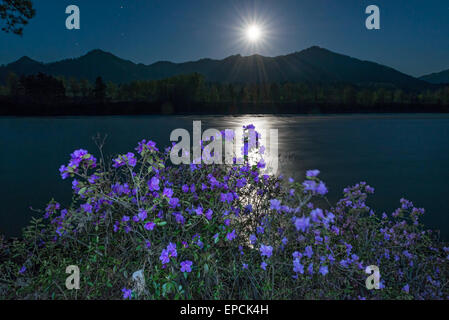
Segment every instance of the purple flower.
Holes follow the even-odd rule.
[[[88,203],[81,205],[81,208],[87,213],[92,213],[92,209],[93,209],[92,205]]]
[[[59,171],[63,180],[67,179],[70,175],[68,171],[69,170],[65,165],[61,165],[61,168],[60,166]]]
[[[20,275],[21,274],[25,273],[27,269],[26,266],[22,266],[20,270],[19,271]]]
[[[260,249],[261,255],[261,256],[265,256],[269,258],[270,257],[272,256],[272,252],[273,250],[272,246],[261,245]]]
[[[233,193],[227,193],[226,196],[226,200],[228,203],[232,203],[234,200],[234,198],[237,199],[237,197],[234,197]]]
[[[132,167],[136,166],[137,161],[134,154],[130,152],[126,155],[120,155],[118,158],[114,159],[113,160],[113,167],[115,168],[119,168],[128,164],[128,165]]]
[[[348,261],[343,259],[340,261],[340,265],[345,268],[347,268],[349,265]]]
[[[117,158],[112,160],[113,162],[112,166],[115,168],[119,168],[124,166],[126,164],[126,160],[125,162],[122,157]]]
[[[255,234],[251,234],[249,237],[250,243],[254,245],[256,243],[257,239],[256,235]]]
[[[209,220],[213,219],[212,218],[213,212],[211,209],[208,209],[205,214],[206,218]]]
[[[159,191],[160,189],[160,185],[159,187],[160,180],[156,177],[152,177],[150,181],[148,182],[148,186],[150,191]]]
[[[140,154],[144,153],[143,152],[147,150],[150,151],[159,151],[157,147],[156,149],[156,143],[152,141],[148,141],[148,143],[145,139],[140,142],[139,142],[137,147],[134,149]]]
[[[186,223],[185,222],[185,219],[183,215],[180,213],[173,213],[175,217],[177,223],[182,224]]]
[[[408,295],[409,291],[409,286],[407,283],[402,289],[402,291],[406,292]]]
[[[186,193],[189,191],[189,186],[186,184],[182,186],[182,190],[185,194]]]
[[[296,258],[301,259],[302,257],[302,253],[301,253],[297,251],[295,251],[295,253],[294,251],[292,255],[296,260]]]
[[[300,218],[296,218],[295,222],[295,226],[298,232],[299,231],[305,232],[310,226],[310,219],[308,218],[302,217]]]
[[[304,192],[308,192],[309,191],[313,193],[311,194],[315,194],[324,195],[328,193],[328,192],[327,188],[323,182],[319,182],[318,185],[316,181],[309,180],[307,180],[303,182]]]
[[[176,244],[170,242],[167,247],[167,249],[169,252],[171,256],[176,257],[177,255]]]
[[[315,181],[307,180],[303,182],[304,191],[310,191],[315,192],[317,184]]]
[[[328,266],[321,266],[319,269],[319,273],[321,273],[324,277],[327,273],[328,275],[329,270],[328,272]]]
[[[139,210],[138,216],[141,221],[144,221],[147,217],[147,211],[142,208],[140,209]]]
[[[242,268],[244,269],[248,269],[248,264],[242,263]]]
[[[261,265],[260,265],[263,270],[266,270],[267,264],[266,262],[262,262]]]
[[[309,274],[313,274],[313,262],[309,264],[308,268],[308,272]]]
[[[127,164],[131,166],[131,167],[135,167],[137,163],[137,159],[135,157],[134,153],[128,153],[126,156]]]
[[[402,198],[400,199],[401,207],[402,209],[407,210],[412,208],[413,207],[413,203],[410,201],[406,199]]]
[[[309,170],[306,172],[306,176],[309,177],[317,177],[320,173],[320,171],[318,170]]]
[[[242,188],[247,184],[247,180],[244,178],[242,179],[238,179],[236,183],[236,187],[238,188]]]
[[[307,246],[305,249],[305,254],[304,252],[305,256],[307,256],[309,258],[311,258],[313,254],[313,250],[311,246]]]
[[[328,193],[328,189],[327,188],[323,182],[320,182],[316,189],[316,193],[318,193],[320,195],[324,195]]]
[[[235,228],[234,230],[226,235],[226,239],[229,241],[231,241],[236,238],[236,233]]]
[[[132,297],[132,290],[130,289],[124,288],[122,289],[123,295],[123,299],[128,299],[129,301]]]
[[[275,210],[279,212],[281,209],[281,202],[279,200],[275,199],[271,200],[270,201],[270,208],[271,210]]]
[[[195,209],[196,216],[197,214],[198,216],[203,214],[203,208],[201,207],[199,207]]]
[[[94,174],[88,178],[89,183],[91,184],[95,184],[96,183],[96,179],[97,180],[100,178],[96,175]]]
[[[166,249],[163,250],[161,254],[159,259],[161,260],[162,264],[166,264],[170,262],[170,258],[173,257],[177,257],[177,255],[176,244],[170,243],[169,244]]]
[[[181,272],[185,272],[190,273],[192,271],[191,268],[193,264],[193,262],[189,260],[188,260],[181,262]]]
[[[124,194],[129,195],[131,191],[130,192],[129,185],[126,183],[122,185],[118,183],[115,183],[111,188],[113,193],[114,193],[120,196]]]
[[[164,196],[168,197],[166,198],[171,198],[173,195],[173,190],[170,188],[164,188],[163,195]]]
[[[317,209],[312,210],[310,214],[311,218],[313,222],[318,222],[319,220],[324,218],[323,210],[319,208],[315,208]]]
[[[145,224],[144,228],[149,231],[152,231],[154,229],[155,225],[155,223],[153,222],[149,222]]]
[[[179,199],[177,198],[170,198],[169,203],[170,208],[174,209],[179,206]]]
[[[293,270],[296,274],[297,273],[303,274],[304,272],[304,266],[300,263],[300,259],[298,258],[297,258],[293,260]]]
[[[78,188],[79,184],[79,183],[77,179],[74,179],[72,182],[72,188],[75,192],[79,192],[80,190],[79,186]]]
[[[217,181],[215,177],[211,176],[209,177],[209,181],[211,185],[211,187],[212,189],[217,187],[219,186],[219,182]]]
[[[96,160],[93,156],[89,154],[87,150],[80,149],[75,151],[71,154],[71,159],[67,166],[61,166],[59,171],[63,180],[75,173],[77,173],[80,166],[87,169],[96,167]]]

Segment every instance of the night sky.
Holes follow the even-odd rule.
[[[0,64],[9,63],[25,55],[42,62],[47,62],[80,56],[95,48],[111,52],[122,58],[147,64],[162,60],[178,62],[208,58],[220,59],[235,54],[247,55],[257,53],[268,56],[288,54],[315,45],[362,59],[378,62],[415,76],[449,69],[449,1],[445,0],[331,0],[269,0],[265,1],[223,0],[59,0],[34,0],[37,15],[24,30],[23,37],[0,32]],[[247,21],[255,21],[263,25],[266,35],[263,43],[253,48],[241,40],[242,28]],[[365,8],[372,4],[379,5],[381,12],[381,30],[370,31],[365,28]],[[65,8],[72,4],[79,5],[81,13],[81,30],[66,30],[65,25]]]

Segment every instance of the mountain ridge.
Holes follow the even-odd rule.
[[[0,66],[0,81],[4,82],[6,75],[10,72],[14,72],[20,75],[42,72],[55,76],[73,77],[79,79],[85,78],[92,82],[98,76],[102,76],[105,81],[111,81],[117,83],[124,83],[136,80],[157,80],[183,74],[194,73],[199,73],[204,75],[207,81],[224,83],[301,82],[326,84],[335,83],[345,83],[359,85],[381,84],[406,88],[417,88],[429,85],[426,81],[408,75],[378,63],[362,60],[315,46],[303,50],[274,57],[268,57],[256,54],[248,56],[243,56],[239,54],[233,55],[220,60],[207,58],[179,63],[167,61],[158,61],[148,65],[123,59],[109,52],[98,49],[91,50],[83,56],[47,63],[42,63],[25,56],[5,66]]]
[[[437,72],[421,76],[419,79],[432,83],[437,84],[449,84],[449,69],[438,72]]]

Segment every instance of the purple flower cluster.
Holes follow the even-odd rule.
[[[71,158],[68,165],[62,165],[59,170],[59,171],[63,180],[69,177],[73,177],[74,174],[78,173],[80,169],[91,169],[96,168],[97,162],[96,158],[89,154],[87,150],[81,149],[75,151],[71,154]]]
[[[155,151],[159,151],[160,150],[156,147],[156,143],[152,141],[146,141],[145,139],[140,142],[139,142],[137,147],[135,149],[138,153],[142,155],[146,152],[148,151],[151,152]]]
[[[322,181],[318,182],[311,180],[306,180],[304,183],[303,181],[304,193],[311,192],[312,194],[325,195],[329,192],[328,191],[326,186]]]
[[[160,259],[163,265],[169,263],[171,258],[173,258],[177,257],[177,255],[176,244],[172,243],[169,243],[167,247],[162,252],[159,259]]]
[[[254,278],[262,281],[272,270],[288,279],[296,279],[307,286],[303,288],[293,280],[290,290],[298,296],[308,295],[324,297],[323,276],[334,288],[340,288],[343,272],[351,279],[352,293],[337,295],[344,298],[384,297],[381,289],[368,294],[357,286],[366,279],[365,267],[374,264],[382,270],[382,285],[394,286],[398,295],[412,295],[416,298],[442,298],[448,295],[444,285],[449,279],[445,274],[449,258],[449,247],[431,241],[433,234],[423,231],[419,220],[425,212],[406,199],[401,199],[399,208],[390,215],[378,216],[366,203],[367,197],[375,190],[364,182],[344,189],[344,197],[334,206],[328,205],[320,198],[328,193],[326,185],[318,178],[320,170],[307,170],[304,182],[261,174],[263,160],[252,167],[246,159],[243,164],[222,166],[208,165],[170,166],[166,161],[170,148],[162,155],[154,142],[142,140],[136,149],[137,154],[129,153],[113,160],[112,171],[98,169],[88,176],[87,170],[96,168],[96,159],[84,150],[75,150],[68,165],[60,168],[63,178],[78,176],[71,184],[76,198],[75,206],[62,210],[60,204],[53,201],[46,207],[45,216],[54,226],[55,240],[81,236],[90,230],[90,234],[104,234],[113,230],[108,241],[121,244],[114,250],[136,246],[136,258],[142,253],[148,259],[161,260],[162,266],[157,269],[159,279],[171,279],[173,272],[191,273],[194,265],[211,266],[215,263],[225,264],[226,268],[215,267],[231,279],[252,272]],[[123,287],[123,299],[131,299],[132,291]],[[258,142],[245,146],[246,153]],[[423,270],[419,276],[408,271]],[[249,125],[244,130],[252,130],[255,126]],[[126,166],[131,170],[116,170]]]
[[[125,155],[122,155],[117,158],[113,160],[113,167],[115,168],[119,168],[123,166],[128,165],[132,167],[135,167],[137,163],[137,160],[134,153],[133,153],[130,152]]]

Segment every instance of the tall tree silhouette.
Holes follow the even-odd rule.
[[[1,30],[8,33],[11,32],[15,34],[22,35],[23,33],[23,28],[28,22],[28,21],[34,17],[36,12],[34,8],[31,0],[0,0],[0,19],[4,20],[5,27],[4,25]]]
[[[107,88],[102,78],[103,77],[97,77],[95,84],[94,95],[95,99],[100,102],[104,101],[106,96],[106,88]]]

